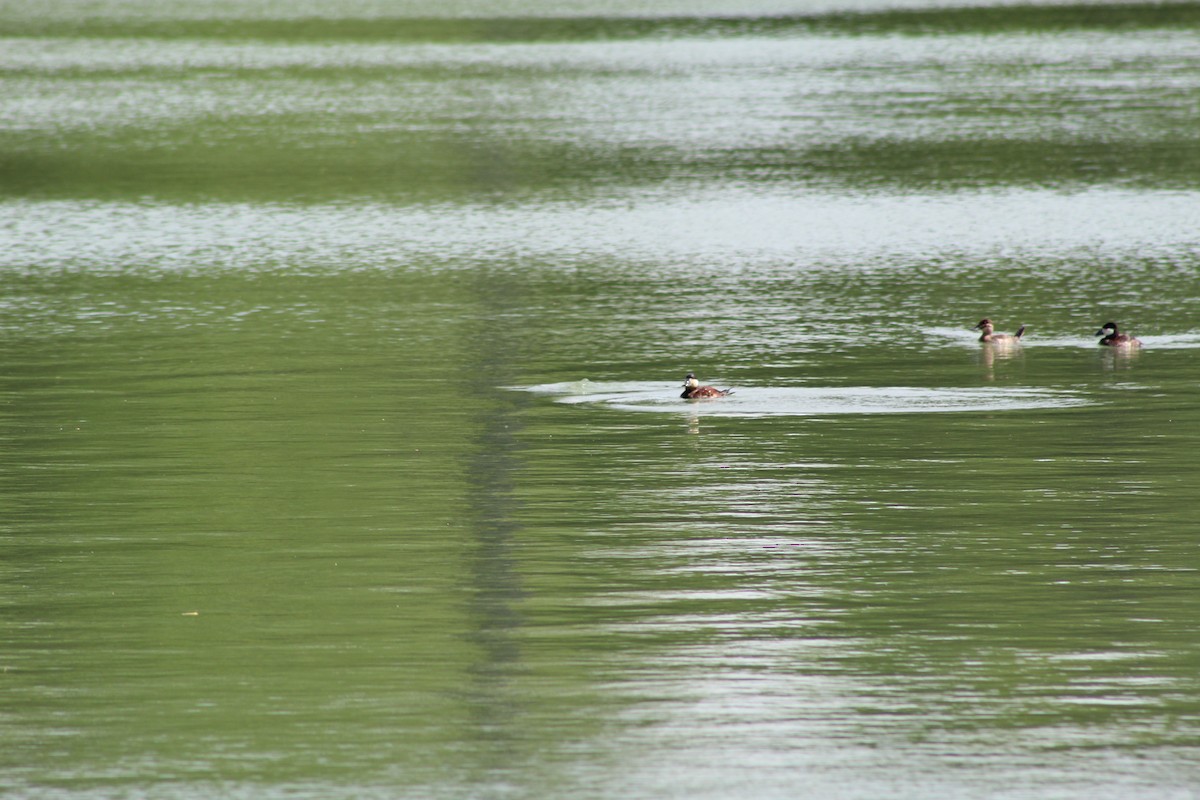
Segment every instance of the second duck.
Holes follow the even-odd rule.
[[[1141,346],[1141,341],[1127,334],[1119,332],[1116,323],[1110,321],[1105,323],[1094,335],[1103,336],[1099,343],[1104,346],[1124,348],[1136,348]]]
[[[989,318],[983,318],[974,328],[982,332],[978,341],[997,344],[1011,344],[1018,343],[1024,332],[1027,326],[1022,325],[1014,334],[998,333],[994,333],[994,326],[992,322]]]

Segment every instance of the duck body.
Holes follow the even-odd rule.
[[[981,331],[980,342],[999,344],[1013,344],[1018,342],[1025,332],[1026,326],[1022,325],[1014,334],[998,333],[994,333],[994,325],[990,319],[984,317],[974,328]]]
[[[688,373],[683,384],[683,391],[681,395],[681,399],[696,399],[722,397],[731,394],[733,390],[729,389],[721,389],[711,386],[701,386],[693,373]]]
[[[1141,341],[1127,334],[1119,332],[1117,325],[1113,322],[1107,322],[1093,335],[1104,336],[1098,343],[1103,346],[1123,348],[1134,348],[1141,347]]]

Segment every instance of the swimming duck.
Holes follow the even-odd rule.
[[[1112,347],[1125,347],[1132,348],[1141,346],[1141,341],[1127,334],[1119,332],[1116,324],[1110,321],[1105,323],[1094,335],[1103,336],[1099,343],[1100,345]]]
[[[1017,343],[1024,333],[1026,326],[1022,325],[1014,334],[994,333],[994,327],[992,321],[987,318],[983,318],[974,328],[982,331],[979,341],[1000,344],[1008,344]]]
[[[712,386],[701,386],[693,373],[689,372],[686,376],[681,399],[690,399],[707,398],[727,396],[732,393],[733,389],[727,389],[723,390]]]

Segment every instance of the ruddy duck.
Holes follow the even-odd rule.
[[[1100,345],[1112,347],[1120,347],[1135,348],[1141,346],[1141,341],[1127,334],[1119,332],[1117,325],[1113,322],[1107,322],[1093,335],[1104,336],[1099,342]]]
[[[712,386],[701,386],[693,373],[689,372],[686,376],[681,399],[693,399],[719,397],[726,396],[732,393],[733,389],[719,389]]]
[[[1000,344],[1010,344],[1017,343],[1024,333],[1026,326],[1022,325],[1014,334],[994,333],[994,327],[992,321],[987,318],[983,318],[974,328],[983,331],[978,341]]]

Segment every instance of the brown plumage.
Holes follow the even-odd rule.
[[[1141,347],[1141,341],[1127,334],[1119,332],[1116,324],[1110,321],[1105,323],[1094,335],[1103,336],[1099,343],[1100,345],[1112,347]]]
[[[726,396],[732,393],[733,389],[727,389],[723,390],[712,386],[701,386],[693,373],[689,372],[686,377],[681,396],[682,399],[692,399],[709,398]]]
[[[1027,327],[1023,325],[1013,334],[994,333],[994,327],[992,321],[987,318],[983,318],[974,328],[982,331],[979,342],[1004,343],[1015,343],[1019,341]]]

